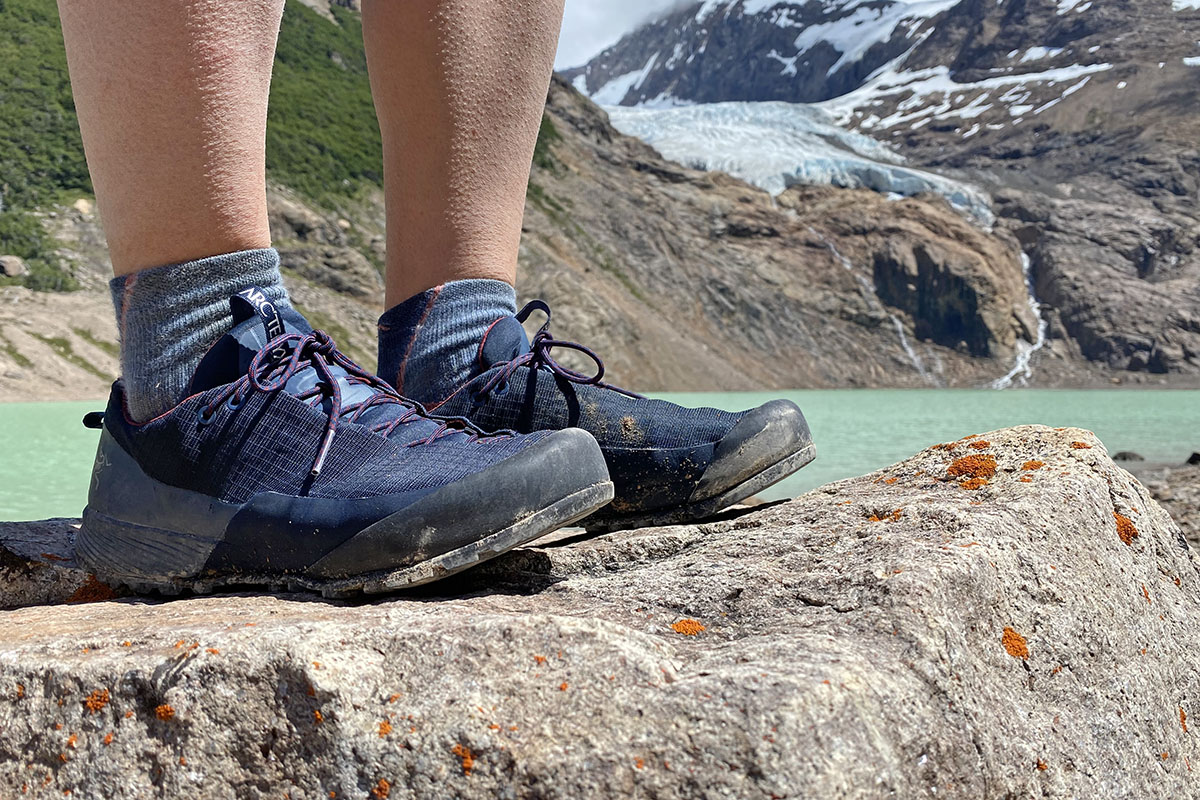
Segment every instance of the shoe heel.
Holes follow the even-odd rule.
[[[156,585],[198,576],[223,535],[228,521],[239,508],[190,491],[166,485],[149,477],[106,429],[100,437],[87,506],[75,546],[79,563],[99,577],[132,585]]]

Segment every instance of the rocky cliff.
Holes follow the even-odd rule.
[[[834,484],[792,501],[689,526],[623,532],[590,539],[565,534],[521,549],[430,592],[363,603],[324,602],[296,595],[205,597],[166,602],[118,597],[72,568],[69,523],[1,524],[0,641],[0,776],[7,794],[40,797],[420,797],[741,796],[879,798],[1158,797],[1194,795],[1200,674],[1193,655],[1200,644],[1200,565],[1167,515],[1085,430],[1025,427],[939,445],[878,473]]]
[[[842,125],[880,138],[911,162],[984,186],[994,197],[1002,228],[1017,236],[1030,260],[1034,291],[1044,307],[1050,340],[1071,358],[1090,362],[1120,380],[1194,383],[1200,376],[1200,232],[1196,212],[1200,167],[1196,69],[1200,66],[1200,9],[1175,0],[1029,0],[1015,4],[972,0],[907,4],[887,0],[766,3],[731,0],[695,4],[631,34],[568,77],[603,101],[626,104],[778,99],[812,103]]]

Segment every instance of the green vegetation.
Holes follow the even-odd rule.
[[[52,337],[37,333],[31,333],[31,335],[51,347],[59,357],[99,378],[103,381],[108,382],[113,380],[114,376],[108,375],[101,371],[93,364],[74,352],[68,340],[58,337]]]
[[[0,350],[10,357],[18,366],[25,368],[30,368],[34,365],[31,360],[16,349],[14,345],[6,339],[0,338]]]
[[[539,128],[539,133],[534,153],[533,163],[537,168],[545,170],[557,175],[561,173],[562,167],[549,148],[554,144],[561,141],[562,137],[547,113],[543,115]]]
[[[70,290],[78,286],[53,253],[55,246],[38,219],[30,213],[39,204],[53,202],[70,193],[87,193],[91,191],[68,79],[65,57],[55,4],[52,0],[0,0],[0,254],[16,255],[26,260],[30,273],[19,278],[0,278],[0,285],[22,284],[38,290]]]
[[[302,305],[293,297],[290,302],[294,309],[305,317],[315,329],[323,330],[336,342],[340,350],[349,356],[352,360],[369,369],[373,365],[377,355],[373,341],[370,347],[363,347],[349,331],[332,317],[324,313]],[[290,285],[298,280],[298,276],[286,270],[284,274]]]
[[[82,339],[98,349],[114,357],[119,357],[119,345],[115,342],[103,340],[96,337],[91,331],[81,328],[72,328],[73,332]]]
[[[381,141],[370,92],[359,15],[338,6],[331,8],[337,22],[336,26],[296,0],[289,0],[284,16],[272,82],[267,140],[267,167],[272,177],[323,205],[334,205],[357,194],[365,184],[382,184],[382,156]]]

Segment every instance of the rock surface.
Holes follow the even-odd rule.
[[[1200,552],[1200,465],[1187,464],[1175,467],[1164,467],[1148,470],[1139,476],[1156,501],[1168,512],[1180,527],[1190,544]]]
[[[0,255],[0,275],[7,277],[19,277],[28,273],[28,268],[24,260],[16,256],[10,255]]]
[[[1193,796],[1200,751],[1195,720],[1200,713],[1200,570],[1174,523],[1087,431],[1025,426],[931,448],[890,469],[828,486],[798,499],[698,525],[624,532],[587,540],[564,535],[514,552],[429,593],[363,603],[328,603],[301,596],[207,597],[164,602],[138,599],[20,608],[0,613],[0,777],[10,795],[91,797],[521,797],[1083,797],[1128,798]],[[72,528],[63,521],[42,527],[0,525],[0,538],[27,556],[62,548]],[[7,554],[3,570],[60,573],[66,593],[81,575],[66,562]],[[49,593],[4,582],[3,603],[43,602]]]

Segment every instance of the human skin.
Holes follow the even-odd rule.
[[[265,194],[265,131],[271,70],[284,0],[58,0],[72,83],[87,159],[117,276],[145,268],[271,245]],[[528,174],[550,77],[562,14],[562,0],[365,0],[363,26],[373,93],[383,136],[387,217],[387,307],[447,280],[486,277],[514,283]]]
[[[386,303],[389,308],[426,289],[457,278],[489,278],[514,283],[528,175],[550,80],[563,10],[563,0],[363,0],[363,26],[371,83],[383,138],[387,231]]]
[[[122,276],[146,268],[270,245],[265,188],[265,131],[271,71],[284,0],[58,0],[67,57],[84,146],[115,273]]]

